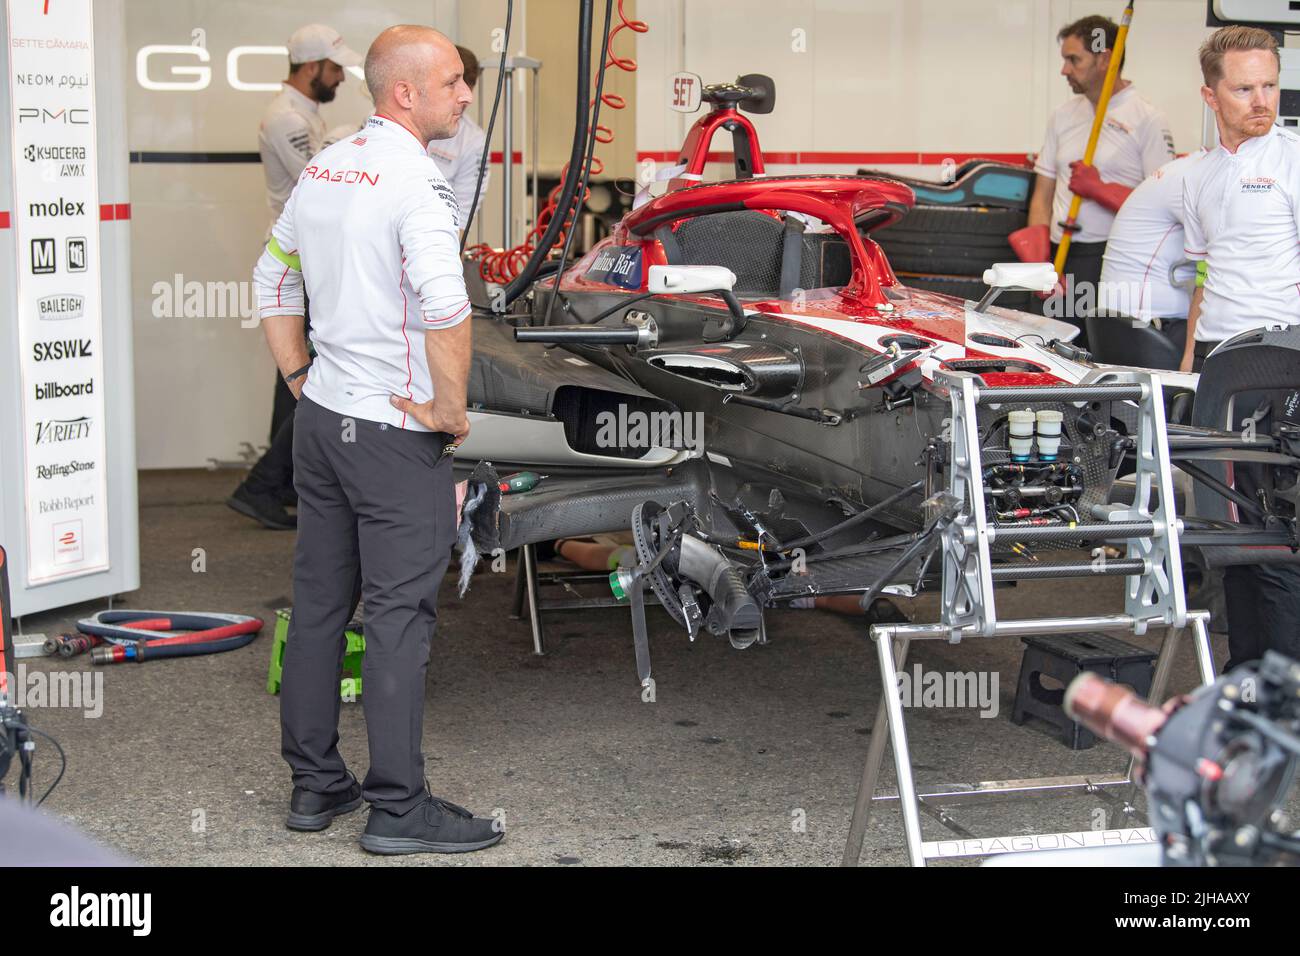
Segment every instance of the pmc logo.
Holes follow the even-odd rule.
[[[18,120],[20,124],[28,122],[44,125],[90,125],[90,110],[86,108],[61,108],[53,111],[45,108],[21,107],[18,110]]]

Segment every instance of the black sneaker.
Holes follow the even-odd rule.
[[[298,496],[296,491],[291,484],[281,489],[276,493],[275,497],[282,507],[287,508],[296,508],[298,505]]]
[[[287,823],[288,828],[300,831],[318,831],[327,828],[335,816],[351,812],[359,808],[362,803],[361,788],[355,777],[348,789],[330,794],[318,793],[298,786],[293,789]]]
[[[374,806],[360,841],[362,848],[372,853],[390,855],[422,852],[455,853],[475,851],[489,847],[501,841],[505,834],[503,826],[495,819],[477,818],[468,810],[439,798],[431,796],[401,816]]]
[[[296,517],[288,514],[274,495],[249,492],[245,484],[241,484],[227,500],[227,505],[234,510],[257,521],[265,527],[275,530],[296,530]]]

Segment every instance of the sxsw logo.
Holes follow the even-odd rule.
[[[34,362],[54,361],[75,358],[85,358],[92,357],[92,341],[88,339],[71,339],[48,342],[37,342],[33,344],[33,358]]]

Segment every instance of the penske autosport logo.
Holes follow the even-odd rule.
[[[1241,178],[1241,193],[1261,193],[1270,191],[1275,184],[1275,180],[1268,177]]]

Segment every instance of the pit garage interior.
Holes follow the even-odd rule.
[[[1263,652],[1216,685],[1230,658],[1223,568],[1250,551],[1282,555],[1245,568],[1288,568],[1294,540],[1300,334],[1263,319],[1185,373],[1170,319],[1099,326],[1050,309],[1060,237],[1031,257],[1006,235],[1031,228],[1046,131],[1079,95],[1063,75],[1062,28],[1095,14],[1120,25],[1124,66],[1101,77],[1113,112],[1139,95],[1165,122],[1167,160],[1222,148],[1196,52],[1224,24],[1254,25],[1281,42],[1274,125],[1289,137],[1300,116],[1300,19],[1285,4],[1195,0],[859,0],[331,1],[5,0],[0,116],[11,142],[0,157],[0,300],[5,310],[0,416],[0,546],[4,547],[7,697],[0,694],[0,864],[219,866],[822,866],[1133,865],[1297,862],[1299,801],[1290,789],[1300,665]],[[430,25],[476,57],[478,78],[461,119],[488,128],[478,206],[456,193],[472,342],[464,443],[448,454],[460,529],[441,581],[422,701],[423,776],[431,793],[493,821],[490,844],[468,854],[367,848],[368,811],[315,814],[322,827],[285,826],[294,779],[280,749],[287,618],[295,602],[295,529],[305,508],[241,495],[275,446],[277,364],[255,268],[271,234],[264,126],[289,70],[290,38],[312,23],[343,43],[361,56],[393,24]],[[339,753],[370,798],[366,698],[390,695],[388,666],[364,645],[373,594],[362,547],[364,598],[340,651]],[[1230,731],[1255,742],[1176,738],[1232,783],[1152,820],[1158,757],[1208,698],[1247,713]],[[297,186],[330,189],[329,157],[381,143],[360,63],[307,106],[321,129]],[[1200,693],[1168,716],[1094,679],[1072,697],[1092,718],[1062,712],[1063,688],[1084,671],[1166,699]],[[1099,139],[1138,134],[1124,112]],[[418,338],[421,289],[414,287],[406,325]],[[432,478],[425,509],[452,512]],[[1269,475],[1243,492],[1241,463]],[[300,272],[316,281],[306,238]]]

